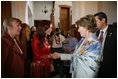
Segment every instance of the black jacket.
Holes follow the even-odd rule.
[[[104,44],[105,42],[103,52],[103,61],[101,62],[101,66],[98,73],[98,77],[103,78],[114,78],[115,77],[116,79],[117,75],[117,27],[115,26],[109,25],[107,31],[107,33],[106,38]],[[99,29],[96,33],[97,37],[99,35],[100,31]]]

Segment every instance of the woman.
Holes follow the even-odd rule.
[[[5,34],[2,36],[1,41],[1,73],[2,77],[15,78],[19,78],[24,77],[24,53],[22,51],[15,38],[15,36],[19,35],[22,28],[21,27],[21,21],[19,19],[15,18],[8,18],[7,20],[6,18],[5,25],[7,26],[3,26],[6,28],[3,28],[7,30],[5,30]]]
[[[68,40],[68,43],[67,44],[63,44],[63,47],[65,51],[65,53],[70,54],[72,54],[74,51],[75,47],[78,42],[76,38],[75,37],[74,31],[73,30],[69,30],[67,34],[68,36],[66,40]],[[65,61],[67,60],[63,61],[63,62],[65,69],[64,67],[65,71],[65,72],[67,79],[69,77],[70,79],[71,75],[69,72],[70,68],[70,60]]]
[[[37,29],[37,33],[35,37],[34,37],[32,41],[32,45],[33,57],[31,65],[31,77],[45,78],[50,77],[50,73],[54,70],[52,63],[53,64],[51,59],[49,59],[49,58],[53,57],[51,55],[51,44],[49,38],[50,40],[49,36],[52,30],[52,24],[48,25],[44,24],[40,24],[38,28]],[[47,58],[44,57],[48,57],[48,60]]]
[[[65,40],[68,40],[68,43],[63,45],[63,47],[66,53],[68,53],[72,54],[74,51],[74,49],[78,41],[77,40],[75,37],[75,35],[73,31],[71,30],[69,30],[68,33],[68,38]]]
[[[83,38],[79,41],[81,42],[77,43],[74,53],[70,55],[68,54],[61,54],[57,53],[53,54],[55,55],[55,58],[57,58],[61,57],[61,60],[65,60],[69,59],[67,60],[71,59],[72,63],[71,61],[72,65],[70,69],[72,73],[72,77],[78,78],[76,77],[82,78],[86,78],[84,77],[89,78],[96,77],[96,75],[98,71],[100,59],[99,59],[100,57],[101,45],[97,38],[95,34],[94,34],[96,30],[96,23],[95,19],[93,15],[88,15],[86,16],[79,19],[81,20],[79,20],[75,23],[79,26],[78,33],[79,31],[81,35]]]

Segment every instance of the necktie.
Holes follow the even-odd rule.
[[[103,38],[103,33],[105,32],[101,31],[101,34],[99,39],[102,44]]]

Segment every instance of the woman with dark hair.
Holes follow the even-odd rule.
[[[53,71],[54,71],[53,65],[52,65],[53,63],[51,57],[52,59],[51,50],[51,44],[49,36],[52,30],[52,24],[47,25],[45,24],[40,24],[37,29],[37,33],[35,37],[34,37],[32,41],[32,45],[33,57],[31,65],[31,77],[44,78],[50,77],[50,73]]]

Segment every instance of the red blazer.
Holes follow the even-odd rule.
[[[2,36],[1,41],[1,76],[4,77],[13,78],[13,77],[17,78],[24,77],[24,55],[22,54],[21,53],[19,49],[16,45],[12,38],[11,38],[9,34],[4,34],[6,35]]]
[[[42,58],[45,57],[50,54],[51,54],[51,48],[52,47],[48,48],[44,46],[43,48],[43,45],[40,45],[40,41],[39,41],[38,37],[35,36],[32,41],[32,46],[33,58],[32,62],[36,63],[42,66],[50,66],[51,63],[52,65],[52,59]]]

